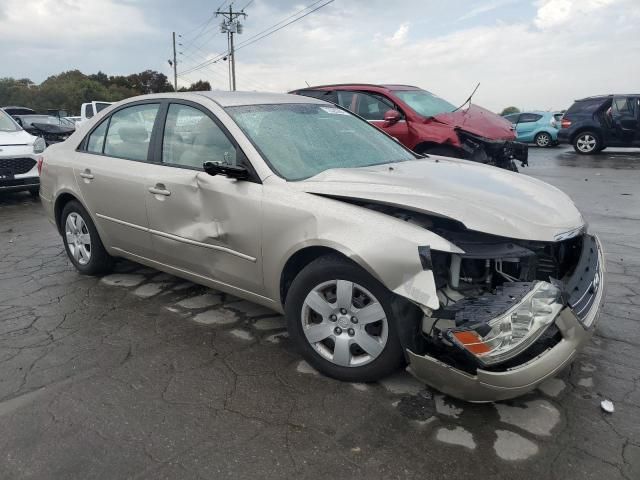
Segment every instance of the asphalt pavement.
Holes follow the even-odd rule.
[[[325,378],[300,359],[286,335],[283,318],[259,306],[126,261],[118,262],[116,273],[100,278],[80,276],[68,262],[59,235],[45,217],[38,201],[22,193],[0,195],[0,479],[257,479],[261,478],[474,479],[640,479],[640,152],[636,150],[612,150],[586,159],[566,148],[530,149],[530,166],[522,171],[561,188],[574,199],[594,232],[602,238],[607,260],[607,301],[592,342],[569,369],[525,397],[498,404],[473,405],[453,400],[425,387],[404,372],[375,384],[348,384]],[[615,411],[607,414],[600,409],[602,399],[612,400]]]

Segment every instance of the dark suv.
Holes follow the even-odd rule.
[[[640,129],[639,125],[640,107],[640,94],[628,94],[624,95],[617,95],[595,96],[577,100],[574,103],[564,115],[561,121],[561,128],[557,136],[560,142],[572,144],[576,152],[580,154],[592,154],[600,151],[607,147],[640,147]]]

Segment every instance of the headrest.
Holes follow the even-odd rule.
[[[142,126],[136,125],[131,125],[129,126],[123,126],[118,129],[118,133],[122,141],[128,143],[141,143],[145,142],[148,138],[148,133],[146,129]]]

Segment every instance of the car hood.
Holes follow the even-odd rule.
[[[515,139],[515,134],[511,122],[488,110],[474,104],[470,104],[468,108],[452,112],[441,113],[433,117],[435,120],[469,132],[473,134],[491,139],[510,140]]]
[[[360,200],[395,206],[459,221],[471,230],[517,239],[543,241],[554,241],[568,232],[584,226],[584,220],[570,198],[555,187],[525,175],[467,161],[431,156],[425,159],[368,167],[327,170],[304,181],[291,183],[294,188],[310,193],[337,198]]]
[[[17,130],[19,131],[8,132],[0,131],[0,146],[7,145],[22,145],[31,144],[34,142],[35,138],[27,132],[23,130]]]

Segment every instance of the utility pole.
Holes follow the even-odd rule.
[[[218,10],[215,13],[216,16],[221,16],[225,19],[220,23],[220,29],[221,33],[227,33],[228,39],[229,55],[228,53],[230,81],[230,90],[235,91],[236,89],[235,62],[234,39],[234,34],[241,34],[243,29],[242,25],[238,19],[240,17],[246,18],[247,14],[242,10],[238,12],[233,11],[232,2],[229,6],[229,12]]]
[[[172,31],[173,49],[173,58],[174,80],[174,88],[176,92],[178,91],[177,78],[177,66],[176,45],[176,33]]]

